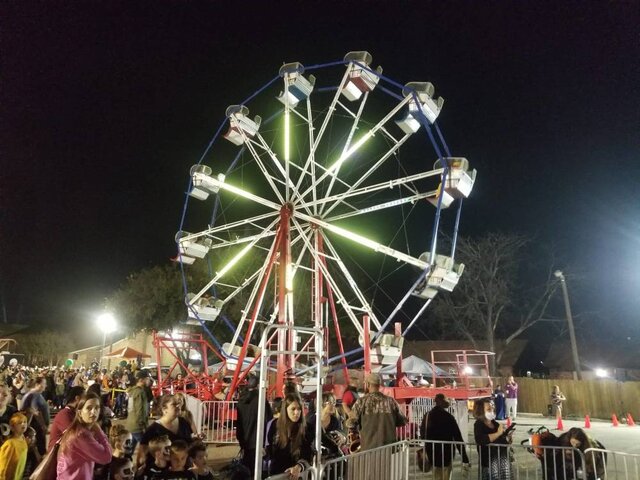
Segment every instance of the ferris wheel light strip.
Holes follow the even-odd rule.
[[[317,225],[336,234],[361,244],[373,250],[393,257],[400,261],[417,266],[422,269],[426,269],[429,264],[409,255],[405,254],[390,247],[388,247],[365,237],[317,218],[312,217],[298,211],[294,211],[294,217],[304,220]]]
[[[221,270],[217,272],[213,279],[192,298],[191,298],[188,305],[193,305],[214,285],[218,282],[220,278],[232,268],[257,242],[263,238],[273,234],[270,230],[279,220],[278,217],[267,227],[263,233],[257,236],[249,243],[240,250]]]
[[[409,203],[414,203],[418,200],[435,196],[438,190],[434,190],[432,191],[418,194],[400,199],[390,201],[355,211],[346,213],[325,219],[328,221],[334,221],[368,213]]]
[[[289,163],[290,157],[290,117],[289,110],[285,108],[284,117],[284,160]]]

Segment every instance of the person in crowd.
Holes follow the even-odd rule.
[[[247,381],[246,389],[239,398],[237,405],[237,420],[236,437],[243,453],[242,462],[250,471],[254,470],[255,462],[257,433],[259,428],[264,436],[266,424],[272,419],[272,411],[269,403],[265,400],[265,424],[258,426],[257,419],[259,406],[258,377],[254,375],[249,375]]]
[[[126,457],[131,459],[134,453],[133,446],[133,441],[131,433],[121,424],[116,424],[111,427],[109,435],[109,439],[112,449],[112,456],[115,458],[119,458]]]
[[[481,480],[499,480],[511,478],[511,469],[508,446],[512,441],[512,431],[508,432],[494,419],[496,418],[494,402],[489,398],[477,400],[474,404],[474,416],[476,419],[474,426],[474,437],[480,459],[479,461],[481,469]]]
[[[207,464],[207,450],[206,445],[201,442],[196,442],[189,448],[189,457],[193,466],[190,471],[194,474],[195,480],[213,480],[213,474]]]
[[[59,410],[63,408],[64,404],[66,385],[65,386],[66,375],[63,370],[58,370],[55,374],[54,380],[55,384],[55,395],[54,406]]]
[[[510,376],[505,387],[506,400],[505,398],[506,416],[515,421],[517,416],[518,385],[515,381],[513,376]]]
[[[42,459],[42,457],[37,449],[36,440],[36,432],[32,427],[28,427],[25,432],[25,440],[27,443],[28,450],[27,451],[27,459],[24,471],[23,478],[24,479],[29,477],[40,463]]]
[[[346,444],[347,440],[341,421],[337,414],[336,403],[336,399],[332,392],[325,392],[322,396],[322,404],[320,412],[321,442],[324,458],[334,458],[342,455],[341,448]],[[315,432],[317,413],[315,412],[307,416],[307,423],[308,435],[311,439],[315,439]]]
[[[142,479],[149,480],[160,477],[167,471],[169,467],[171,442],[166,434],[150,439],[148,445],[148,456],[145,460],[142,470]]]
[[[181,440],[177,440],[170,446],[170,464],[168,470],[163,478],[167,480],[195,480],[195,475],[187,467],[189,448],[187,442]]]
[[[65,407],[56,414],[51,426],[49,438],[48,451],[52,448],[62,436],[63,432],[70,426],[74,419],[76,414],[76,408],[79,401],[84,393],[83,387],[72,387],[68,392]]]
[[[0,480],[21,480],[23,475],[26,463],[28,446],[24,436],[27,426],[27,417],[23,414],[18,412],[12,415],[9,422],[11,433],[9,438],[4,442],[0,448]]]
[[[100,411],[100,398],[93,394],[84,394],[78,402],[75,419],[62,437],[57,462],[57,470],[58,480],[92,480],[95,464],[108,464],[112,456],[112,451],[107,437],[98,424],[98,419]]]
[[[171,443],[177,440],[183,440],[188,443],[192,442],[193,432],[189,423],[183,418],[179,416],[179,405],[176,401],[173,395],[163,395],[158,402],[158,408],[161,413],[161,417],[150,425],[144,432],[141,439],[137,457],[137,463],[141,464],[147,453],[149,441],[154,438],[166,435]]]
[[[187,401],[186,396],[183,392],[174,393],[174,397],[179,409],[179,416],[185,419],[191,425],[192,432],[197,433],[197,427],[192,413],[188,410],[187,405]]]
[[[390,444],[396,442],[396,428],[403,426],[407,423],[407,419],[400,411],[398,403],[392,398],[387,396],[380,392],[381,378],[378,373],[369,373],[365,379],[365,389],[368,393],[362,397],[358,398],[354,404],[347,423],[350,428],[358,429],[362,451]]]
[[[280,416],[276,422],[272,422],[271,429],[267,432],[268,444],[268,450],[267,454],[270,462],[270,475],[288,473],[291,479],[296,479],[310,464],[313,458],[312,439],[307,435],[306,424],[302,411],[302,402],[298,394],[289,394],[284,397]]]
[[[551,413],[554,418],[562,418],[562,410],[563,402],[566,401],[566,397],[564,395],[560,390],[559,385],[554,385],[550,396],[550,400],[552,409]]]
[[[420,430],[421,439],[432,441],[425,444],[427,456],[433,468],[434,480],[450,480],[452,473],[452,465],[455,454],[455,450],[451,444],[443,444],[439,442],[446,441],[464,442],[458,425],[454,417],[448,411],[450,404],[444,394],[440,393],[434,397],[434,406],[422,419]],[[455,447],[461,453],[463,465],[469,465],[469,460],[464,444],[459,444]]]
[[[9,421],[11,417],[18,410],[10,404],[12,399],[11,390],[7,385],[0,384],[0,432],[3,430],[9,431]],[[2,434],[0,433],[0,445],[2,442]],[[1,426],[5,425],[5,427]]]
[[[146,429],[148,425],[149,413],[149,399],[146,392],[145,387],[150,384],[150,378],[149,374],[146,370],[136,372],[135,377],[136,381],[135,385],[129,388],[127,392],[129,396],[127,409],[128,413],[126,423],[126,428],[131,432],[134,443],[134,448],[141,441],[143,433]]]
[[[46,380],[42,375],[30,380],[28,386],[30,391],[22,398],[22,410],[27,411],[27,416],[31,418],[29,425],[37,432],[36,441],[38,450],[41,455],[46,454],[46,436],[50,422],[50,415],[48,403],[44,398],[42,394],[46,387]]]
[[[127,457],[114,457],[109,467],[109,478],[112,480],[133,480],[135,472],[133,466],[131,459]]]
[[[577,449],[583,453],[584,459],[586,465],[582,465],[582,460],[580,456],[576,455],[570,450],[565,450],[567,470],[572,470],[575,464],[577,469],[583,470],[583,478],[587,480],[594,480],[605,477],[606,453],[595,451],[584,452],[590,449],[605,449],[604,445],[587,435],[582,429],[574,427],[559,437],[559,444],[564,447],[572,447]]]
[[[342,397],[342,408],[344,412],[346,418],[348,418],[351,412],[353,405],[360,396],[357,389],[357,382],[355,379],[351,378],[348,386]]]
[[[502,389],[500,384],[497,384],[494,390],[493,397],[495,405],[496,411],[496,420],[506,420],[505,395]]]

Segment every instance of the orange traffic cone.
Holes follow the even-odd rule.
[[[585,419],[584,428],[586,429],[591,428],[590,416],[587,414],[586,416],[585,414]]]
[[[511,427],[512,423],[510,416],[509,418],[508,416],[506,422],[506,426],[507,428]]]
[[[564,430],[562,419],[561,415],[559,415],[557,421],[557,430],[562,431]]]
[[[630,426],[635,426],[634,420],[633,419],[630,413],[628,413],[627,416],[627,425]]]
[[[616,414],[612,414],[612,421],[613,427],[618,427],[619,425],[619,423]]]

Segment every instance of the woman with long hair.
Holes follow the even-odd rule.
[[[269,449],[268,455],[270,460],[270,475],[286,473],[293,479],[297,478],[308,466],[313,458],[312,439],[307,433],[306,424],[303,414],[301,398],[296,394],[288,393],[282,403],[281,413],[277,421],[273,422],[267,434]]]
[[[154,438],[166,435],[172,443],[177,440],[183,440],[189,443],[192,441],[193,432],[190,423],[179,415],[180,402],[176,399],[174,395],[164,395],[158,399],[158,408],[161,414],[160,418],[149,425],[147,429],[143,433],[137,455],[137,465],[142,464],[147,454],[149,441]]]
[[[512,443],[512,438],[511,433],[507,432],[496,420],[495,406],[493,402],[490,398],[476,400],[474,407],[474,415],[476,419],[474,426],[474,435],[478,453],[480,457],[481,477],[482,480],[507,480],[511,478],[511,469],[508,445]]]
[[[565,462],[568,470],[575,465],[576,469],[583,469],[585,480],[594,480],[605,477],[606,453],[595,451],[591,451],[585,454],[586,449],[605,449],[604,445],[589,436],[580,428],[575,427],[559,437],[559,442],[561,446],[568,447],[572,447],[583,453],[586,465],[581,465],[582,461],[580,457],[576,455],[575,459],[571,458],[574,452],[570,450],[565,450],[565,454],[567,458]]]
[[[83,394],[78,403],[74,420],[63,436],[61,440],[57,463],[57,470],[58,480],[92,480],[95,463],[107,464],[111,461],[112,451],[107,437],[98,424],[98,420],[101,406],[99,397],[94,394]]]

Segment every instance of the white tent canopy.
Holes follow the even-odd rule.
[[[402,373],[409,375],[422,375],[428,378],[432,376],[434,369],[436,374],[440,376],[448,376],[448,373],[443,369],[436,366],[434,367],[431,363],[416,356],[412,355],[402,359]],[[380,369],[379,373],[388,375],[397,373],[397,369],[396,365],[389,365]]]

